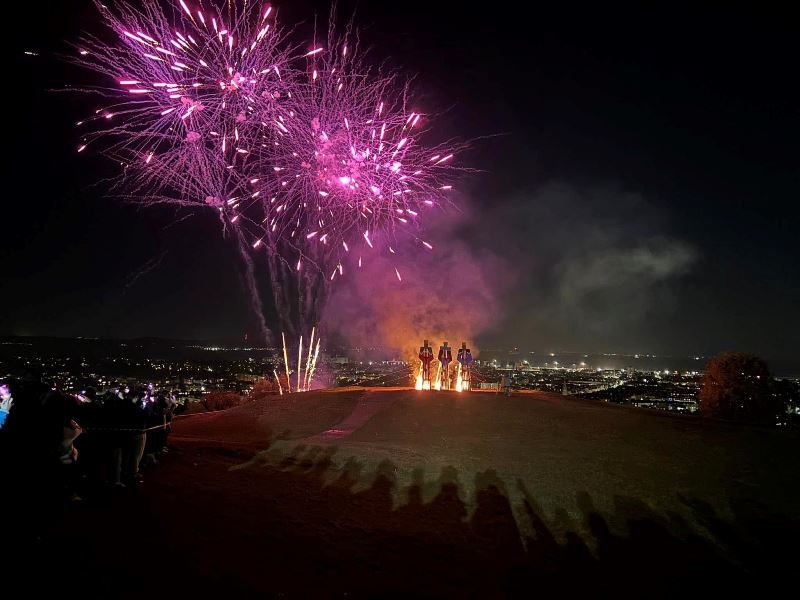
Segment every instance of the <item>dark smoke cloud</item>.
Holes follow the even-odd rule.
[[[474,237],[482,245],[492,248],[515,268],[517,284],[504,301],[507,316],[502,327],[487,337],[499,345],[518,345],[538,349],[557,349],[599,352],[652,347],[654,335],[653,321],[669,317],[675,309],[675,288],[691,270],[698,257],[698,251],[693,245],[670,234],[670,223],[664,213],[640,195],[612,187],[581,187],[560,183],[552,183],[501,204],[500,208],[473,230]]]
[[[659,239],[621,248],[603,248],[575,260],[561,261],[558,266],[558,285],[556,292],[562,316],[571,319],[580,316],[590,316],[590,320],[582,319],[591,332],[605,333],[607,329],[619,325],[621,321],[633,322],[646,317],[656,299],[652,296],[662,283],[687,272],[695,258],[695,252],[692,247],[680,240]]]

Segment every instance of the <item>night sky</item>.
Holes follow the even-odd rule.
[[[442,135],[466,138],[503,134],[477,141],[461,161],[483,170],[460,184],[464,207],[444,233],[468,245],[476,262],[493,266],[487,280],[497,286],[496,319],[481,336],[483,345],[552,350],[707,354],[726,349],[749,351],[779,360],[794,356],[800,335],[800,271],[797,232],[800,221],[800,104],[797,20],[776,7],[715,9],[672,3],[648,8],[566,5],[526,8],[492,2],[474,10],[466,3],[360,2],[356,18],[375,56],[416,76],[417,102],[429,112],[439,110]],[[88,0],[44,1],[18,4],[15,31],[21,36],[10,59],[19,75],[5,78],[4,184],[1,255],[0,334],[238,339],[257,330],[241,285],[235,254],[214,219],[121,205],[93,184],[114,171],[101,158],[75,153],[78,136],[72,124],[94,109],[91,99],[48,91],[75,80],[77,72],[52,57],[83,29],[97,29],[96,13]],[[326,14],[325,4],[295,1],[275,4],[284,23]],[[340,13],[349,14],[355,3],[339,2]]]

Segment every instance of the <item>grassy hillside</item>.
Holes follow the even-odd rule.
[[[503,398],[488,394],[422,393],[406,390],[344,390],[265,399],[227,411],[178,419],[175,430],[176,451],[145,472],[145,482],[136,492],[87,502],[70,509],[27,556],[29,565],[58,564],[52,580],[77,575],[92,583],[92,593],[128,596],[355,596],[383,594],[470,597],[529,596],[543,593],[662,597],[707,589],[741,593],[748,587],[779,586],[791,568],[798,525],[797,435],[539,394]],[[72,560],[58,562],[67,547]]]

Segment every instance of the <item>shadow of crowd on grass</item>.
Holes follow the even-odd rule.
[[[740,593],[784,585],[790,578],[795,554],[790,547],[800,535],[797,522],[771,514],[766,507],[731,498],[732,521],[721,518],[716,507],[695,498],[680,497],[692,521],[676,513],[659,514],[639,498],[616,496],[612,513],[601,513],[587,492],[576,494],[577,517],[562,509],[548,515],[536,500],[536,492],[522,481],[504,482],[493,469],[474,474],[474,498],[465,498],[464,476],[451,466],[443,468],[435,480],[425,479],[423,469],[413,471],[410,486],[400,486],[395,465],[385,460],[373,471],[355,459],[336,460],[337,446],[299,445],[288,451],[273,449],[252,455],[252,449],[184,443],[153,474],[146,487],[106,503],[83,507],[45,537],[45,554],[35,549],[30,563],[42,565],[42,556],[59,555],[65,547],[81,559],[62,567],[70,571],[88,566],[94,589],[116,595],[245,597],[254,594],[305,596],[519,597],[539,594],[664,597],[700,591]],[[138,561],[156,548],[170,568],[143,575]],[[509,498],[522,498],[521,505],[513,505]]]
[[[623,592],[653,596],[677,594],[687,582],[740,592],[745,585],[781,581],[790,570],[793,553],[783,550],[785,540],[798,539],[799,523],[771,514],[766,507],[731,498],[735,524],[725,521],[709,503],[693,498],[678,498],[692,513],[693,523],[677,513],[659,514],[639,498],[616,496],[614,514],[605,515],[596,509],[588,492],[575,495],[580,514],[577,522],[563,509],[548,517],[522,479],[512,483],[524,499],[520,507],[511,506],[508,485],[492,470],[476,473],[472,511],[465,501],[458,471],[452,466],[442,469],[437,481],[425,481],[423,469],[414,470],[404,503],[397,507],[393,501],[398,485],[395,466],[388,460],[381,462],[374,473],[365,473],[363,465],[351,457],[342,466],[333,462],[337,447],[299,445],[276,463],[275,453],[263,453],[233,471],[269,466],[284,486],[303,490],[304,510],[294,516],[302,520],[305,529],[317,532],[323,545],[351,550],[350,560],[341,560],[341,569],[351,570],[356,589],[371,590],[388,588],[407,592],[428,590],[434,595],[460,595],[465,589],[480,596],[547,589],[572,591]],[[519,527],[518,518],[527,520],[527,527]],[[372,481],[365,490],[359,483]]]

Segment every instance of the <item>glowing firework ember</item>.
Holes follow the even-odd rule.
[[[310,323],[318,323],[333,280],[342,276],[369,251],[395,256],[399,239],[414,239],[428,251],[433,246],[419,237],[421,219],[431,206],[442,205],[452,191],[454,145],[427,146],[422,139],[432,119],[409,104],[410,89],[397,75],[374,69],[367,63],[349,27],[341,36],[331,21],[325,42],[295,47],[276,25],[270,5],[240,0],[209,2],[143,0],[139,3],[117,2],[112,9],[95,0],[111,36],[85,35],[76,46],[75,62],[102,76],[100,84],[79,88],[104,102],[78,125],[84,131],[77,151],[94,147],[125,166],[118,185],[122,196],[146,203],[167,203],[204,209],[218,215],[240,251],[253,304],[267,333],[266,314],[271,315],[270,328],[300,339]],[[299,347],[296,389],[309,388],[316,357],[312,334],[306,357]],[[271,298],[260,295],[258,281],[268,276]],[[401,271],[395,266],[390,274],[402,283]]]

